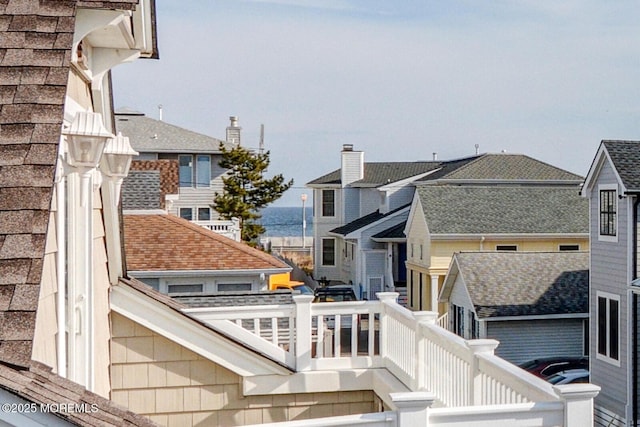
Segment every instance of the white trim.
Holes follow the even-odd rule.
[[[618,242],[619,236],[619,223],[620,217],[619,196],[620,192],[619,191],[618,184],[599,184],[597,190],[598,197],[597,200],[597,232],[598,240],[606,242]],[[601,203],[600,196],[601,191],[610,191],[612,190],[616,192],[614,197],[615,205],[615,235],[613,236],[600,234],[600,207]]]
[[[337,267],[338,262],[337,245],[337,239],[334,237],[322,237],[320,240],[320,267]],[[334,246],[333,250],[334,254],[334,260],[333,264],[325,264],[324,261],[324,246],[323,244],[325,240],[331,240],[334,242]]]
[[[597,359],[613,365],[619,367],[621,366],[621,359],[623,355],[621,353],[621,331],[620,327],[621,323],[621,310],[620,295],[610,293],[601,291],[596,291],[595,312],[595,351]],[[609,331],[610,323],[609,302],[610,300],[618,301],[618,315],[617,320],[618,340],[617,344],[618,352],[618,359],[614,359],[609,356],[610,352],[609,343]],[[607,355],[599,354],[599,344],[598,340],[599,334],[599,323],[598,319],[599,313],[599,298],[603,298],[607,301],[606,314],[607,331],[606,335],[607,341]]]
[[[322,188],[319,192],[319,218],[336,218],[338,213],[337,204],[337,193],[336,188]],[[324,199],[323,197],[324,191],[333,191],[333,207],[334,215],[323,215],[324,205]]]
[[[188,317],[126,285],[118,285],[111,288],[110,297],[110,304],[112,310],[180,345],[185,347],[207,359],[224,367],[243,377],[258,375],[287,375],[291,372],[265,358],[253,353],[242,346],[230,340]]]

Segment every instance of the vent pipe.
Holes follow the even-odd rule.
[[[479,144],[475,144],[475,154],[478,155],[479,155]]]
[[[159,121],[162,121],[163,119],[163,108],[162,104],[160,104],[158,105]]]
[[[437,159],[437,152],[433,152],[432,154],[433,156],[433,160],[436,161]]]

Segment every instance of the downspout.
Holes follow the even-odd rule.
[[[56,309],[57,313],[57,327],[58,331],[57,340],[57,373],[62,377],[67,378],[67,368],[66,317],[66,311],[67,307],[66,300],[66,266],[67,262],[66,255],[66,209],[65,190],[66,180],[61,165],[58,170],[59,176],[56,186],[56,202],[57,214],[56,223],[57,257],[57,305]]]
[[[638,266],[637,256],[638,254],[638,207],[640,204],[640,197],[634,196],[632,219],[633,217],[633,235],[632,258],[632,281],[638,278],[637,270]],[[632,407],[634,425],[638,420],[638,395],[640,391],[638,388],[638,351],[632,351],[632,362],[633,364],[632,375],[633,386],[632,395],[633,400]],[[637,329],[638,321],[638,294],[632,291],[632,316],[633,324],[632,331],[636,332],[632,334],[633,346],[634,349],[638,349],[638,333]]]
[[[483,245],[485,240],[485,236],[481,236],[480,239],[480,245],[479,250],[481,251],[485,250],[484,249]]]

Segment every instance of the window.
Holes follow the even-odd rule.
[[[599,234],[602,236],[616,236],[617,228],[616,220],[617,198],[615,189],[602,189],[600,192],[599,215],[600,221]]]
[[[217,286],[218,292],[223,292],[244,291],[251,291],[252,287],[250,283],[219,283]]]
[[[324,266],[335,266],[335,239],[331,238],[323,238],[322,241],[322,257],[321,264]]]
[[[476,317],[474,312],[471,310],[469,310],[469,314],[471,330],[470,329],[471,334],[470,339],[478,339],[479,337],[479,323]]]
[[[205,208],[199,207],[201,208],[197,208],[197,213],[199,222],[200,221],[209,221],[211,218],[211,212],[210,208]]]
[[[211,180],[211,157],[208,155],[197,155],[196,173],[197,179],[196,183],[197,187],[209,187]]]
[[[175,284],[171,285],[168,285],[168,294],[187,293],[202,293],[203,289],[203,284]]]
[[[517,251],[517,246],[515,245],[496,245],[496,251]]]
[[[620,306],[619,296],[606,293],[598,292],[597,297],[596,317],[597,321],[597,358],[619,363],[619,304]]]
[[[331,217],[335,216],[335,190],[322,190],[322,216],[327,217]]]
[[[191,220],[193,219],[193,209],[191,208],[180,208],[179,210],[179,214],[181,218],[192,221]]]
[[[564,245],[559,245],[559,251],[579,251],[579,245],[575,244],[568,244]]]
[[[421,244],[420,243],[419,248],[420,260],[423,260],[423,245]]]
[[[179,187],[189,187],[193,186],[193,157],[190,155],[179,155]]]
[[[464,308],[458,305],[452,304],[453,312],[453,332],[462,337],[464,337]]]

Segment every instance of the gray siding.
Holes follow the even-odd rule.
[[[605,184],[617,184],[617,180],[609,163],[605,162],[599,174],[597,182],[590,191],[591,264],[590,271],[590,302],[591,322],[590,329],[591,381],[603,388],[596,398],[596,404],[604,407],[609,410],[624,416],[627,399],[627,338],[627,324],[628,306],[627,295],[629,273],[628,240],[628,216],[627,205],[632,198],[618,199],[617,212],[618,221],[617,242],[599,241],[599,194],[598,185]],[[597,358],[597,327],[596,310],[597,300],[596,295],[599,290],[620,296],[620,327],[619,331],[620,341],[620,367]]]
[[[399,214],[383,221],[380,223],[368,228],[362,232],[361,241],[362,249],[382,249],[386,248],[386,244],[373,241],[371,238],[374,235],[390,228],[399,224],[407,220],[409,211],[407,209],[407,213]]]
[[[487,338],[499,340],[500,344],[496,350],[497,355],[515,364],[521,363],[535,358],[553,356],[583,356],[583,319],[555,319],[550,320],[504,321],[487,322]]]
[[[380,208],[381,200],[381,193],[376,189],[360,189],[360,209],[359,216],[364,216],[370,213],[374,212]]]
[[[412,185],[408,185],[391,192],[388,196],[388,200],[389,210],[392,210],[401,206],[411,203],[415,189]]]
[[[345,188],[341,190],[344,208],[344,214],[340,225],[346,224],[360,217],[359,194],[360,190],[352,188]],[[340,193],[336,192],[337,197]]]

